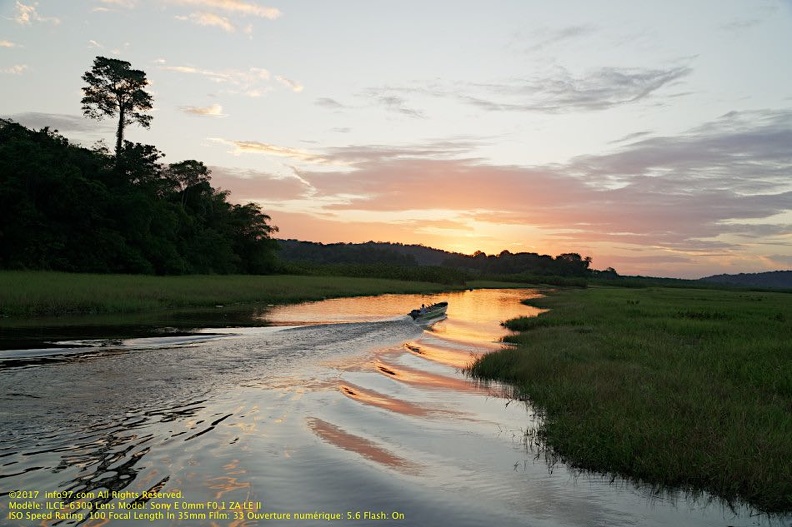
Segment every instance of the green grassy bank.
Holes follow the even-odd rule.
[[[476,378],[503,380],[513,384],[520,395],[529,399],[544,418],[533,439],[553,457],[585,470],[620,475],[654,486],[708,491],[728,501],[741,500],[766,513],[792,512],[792,294],[665,288],[629,289],[595,287],[557,292],[529,304],[551,309],[537,318],[517,318],[506,325],[521,333],[508,338],[518,346],[484,356],[469,371]]]
[[[372,295],[388,293],[428,293],[448,290],[449,286],[433,283],[364,278],[271,275],[265,276],[240,275],[180,276],[112,275],[77,274],[35,271],[28,272],[4,271],[0,273],[0,317],[25,317],[84,314],[134,313],[163,309],[213,306],[219,304],[258,303],[270,304],[289,303],[334,297]]]

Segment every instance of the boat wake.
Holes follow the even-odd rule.
[[[0,512],[9,510],[9,489],[37,489],[43,491],[182,491],[186,503],[261,502],[272,512],[341,514],[382,510],[410,525],[511,526],[667,525],[671,524],[724,525],[723,515],[713,509],[670,506],[656,499],[651,504],[632,487],[592,479],[580,484],[559,466],[553,473],[524,446],[525,431],[536,424],[523,404],[507,404],[497,386],[483,387],[461,373],[479,355],[500,347],[501,320],[533,313],[517,302],[530,291],[475,291],[448,295],[448,318],[423,329],[407,315],[410,306],[439,301],[430,297],[364,299],[356,311],[354,299],[280,308],[272,314],[274,326],[201,330],[188,335],[162,334],[148,338],[113,340],[81,339],[52,341],[53,348],[0,352],[0,481]],[[126,525],[126,520],[86,523],[86,527]],[[118,506],[121,498],[94,498],[104,506]],[[66,519],[57,525],[78,525],[79,521]],[[748,525],[729,517],[729,525]],[[380,524],[361,519],[356,525]]]

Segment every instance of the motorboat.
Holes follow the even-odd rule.
[[[449,303],[444,301],[427,306],[422,305],[421,308],[412,310],[409,314],[416,322],[424,322],[440,318],[445,316]]]

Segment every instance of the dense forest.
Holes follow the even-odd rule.
[[[34,131],[8,120],[0,120],[0,269],[44,269],[78,272],[152,273],[161,274],[210,273],[265,273],[274,270],[277,244],[270,236],[276,230],[269,222],[270,218],[255,204],[238,205],[228,202],[228,192],[212,188],[210,171],[200,162],[191,160],[166,165],[160,162],[164,155],[153,146],[123,141],[116,156],[102,148],[88,149],[74,145],[55,131],[45,129]]]
[[[278,229],[268,223],[270,219],[256,204],[239,205],[228,202],[228,192],[212,188],[209,168],[199,161],[189,160],[165,165],[160,160],[165,156],[156,147],[124,140],[125,129],[132,124],[148,128],[152,120],[153,98],[146,90],[149,84],[144,71],[132,69],[130,62],[98,56],[84,76],[82,106],[84,117],[99,120],[109,117],[117,121],[114,153],[101,145],[91,150],[77,146],[47,127],[36,132],[11,121],[0,119],[0,267],[87,272],[179,274],[192,273],[265,273],[274,270],[277,245],[270,235]]]

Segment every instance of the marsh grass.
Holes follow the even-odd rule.
[[[514,384],[518,396],[529,399],[544,420],[534,436],[552,456],[580,469],[620,475],[651,486],[662,485],[695,493],[705,490],[731,503],[742,501],[765,513],[792,512],[792,294],[661,288],[631,289],[593,287],[585,290],[568,290],[525,302],[551,310],[535,318],[519,318],[505,324],[520,333],[507,338],[518,346],[484,356],[468,372],[478,379],[496,379]]]
[[[372,295],[388,293],[426,293],[448,290],[449,286],[432,283],[365,278],[270,275],[264,276],[238,275],[197,275],[164,277],[140,275],[103,275],[42,272],[0,271],[0,315],[6,317],[32,317],[58,315],[136,313],[156,310],[247,303],[276,304],[313,300],[334,297]]]

